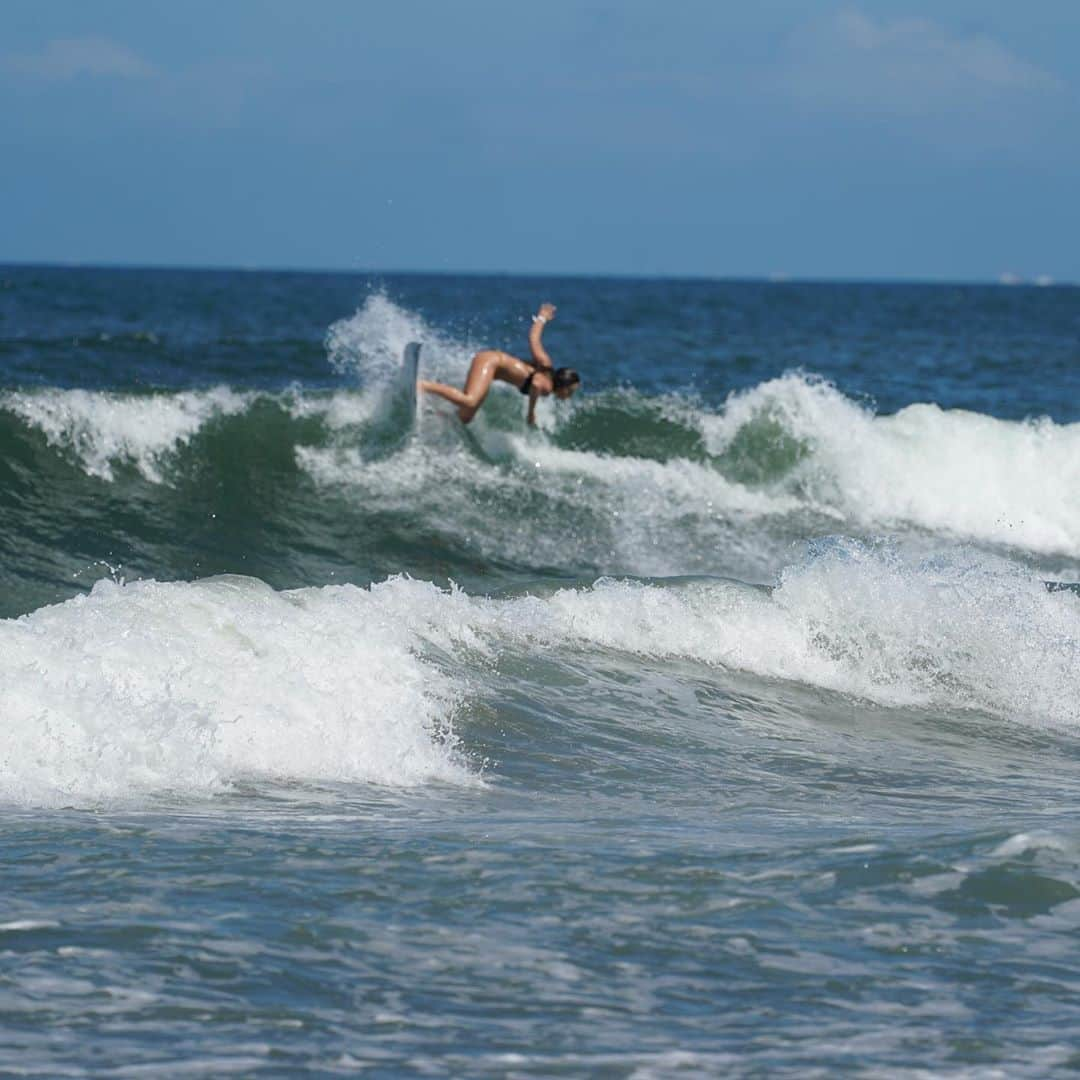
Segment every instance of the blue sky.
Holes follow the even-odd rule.
[[[280,0],[148,3],[144,0],[6,0],[0,7],[0,261],[414,270],[993,280],[1003,273],[1080,282],[1080,75],[1080,3],[1052,0],[1024,6],[987,0],[866,0],[848,5],[810,0],[603,2]]]

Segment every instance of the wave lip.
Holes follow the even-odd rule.
[[[86,473],[104,480],[114,480],[114,465],[120,461],[134,466],[145,479],[158,484],[164,479],[161,470],[163,458],[188,442],[212,417],[240,414],[250,403],[251,395],[220,387],[211,390],[152,393],[137,395],[69,389],[54,389],[33,392],[13,391],[0,395],[0,406],[42,432],[49,445],[73,453]]]
[[[213,794],[243,776],[359,781],[404,787],[434,780],[469,782],[474,779],[457,748],[450,721],[461,694],[458,686],[416,655],[416,643],[402,622],[384,617],[368,592],[349,586],[278,593],[254,579],[229,577],[190,583],[98,583],[90,594],[0,624],[0,752],[7,763],[0,785],[0,796],[11,802],[37,804],[85,803],[166,793]]]
[[[827,382],[799,373],[791,373],[730,397],[721,413],[704,420],[707,446],[721,461],[745,444],[785,442],[787,467],[770,482],[805,499],[808,505],[866,527],[879,529],[906,525],[963,538],[1047,554],[1080,555],[1080,443],[1080,424],[1059,425],[1048,419],[1009,421],[961,410],[945,410],[934,404],[912,404],[892,416],[881,416],[847,398]]]

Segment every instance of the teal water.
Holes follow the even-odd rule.
[[[0,271],[0,811],[5,903],[0,919],[0,1061],[13,1076],[399,1076],[1066,1075],[1078,1068],[1077,938],[1080,921],[1080,594],[1080,557],[1080,294],[1075,289],[108,271],[7,267]],[[475,348],[523,349],[529,314],[546,298],[561,308],[546,337],[555,360],[581,369],[586,387],[571,405],[542,402],[539,431],[525,429],[522,398],[498,386],[467,436],[436,407],[407,430],[393,397],[401,346],[420,339],[427,374],[459,381]]]

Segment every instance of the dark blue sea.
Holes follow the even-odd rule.
[[[0,266],[0,1074],[39,1077],[966,1077],[1068,1076],[1080,1063],[1080,288],[123,270]],[[577,367],[585,385],[572,402],[541,401],[537,428],[524,425],[525,398],[499,384],[468,429],[431,399],[412,418],[399,374],[404,344],[422,342],[422,374],[460,384],[474,351],[489,346],[526,356],[529,318],[543,300],[559,305],[544,340],[556,363]]]

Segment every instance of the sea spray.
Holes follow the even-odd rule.
[[[427,323],[420,315],[394,303],[383,291],[370,294],[353,315],[333,323],[326,332],[325,344],[328,360],[334,370],[367,389],[383,388],[393,380],[400,368],[405,345],[414,341],[423,344],[423,372],[430,377],[462,379],[471,351],[467,343],[461,343]]]

